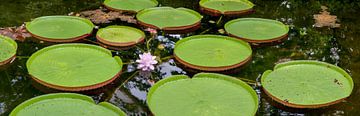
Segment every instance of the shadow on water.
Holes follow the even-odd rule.
[[[289,25],[291,28],[288,39],[283,43],[278,45],[254,48],[254,52],[253,61],[247,66],[233,76],[255,80],[266,70],[272,69],[276,63],[290,60],[307,59],[323,61],[338,65],[351,74],[355,83],[355,87],[352,96],[346,101],[337,105],[326,108],[314,110],[303,110],[284,108],[281,106],[274,107],[272,102],[261,92],[260,87],[254,87],[261,97],[259,108],[257,115],[323,115],[356,115],[360,113],[360,93],[359,85],[360,81],[360,41],[358,40],[360,36],[360,20],[356,14],[360,7],[360,2],[347,0],[340,1],[332,0],[318,2],[314,0],[306,1],[293,0],[283,1],[252,0],[256,5],[256,13],[242,17],[259,17],[279,20]],[[154,75],[144,74],[134,74],[136,71],[136,66],[132,64],[127,65],[119,81],[114,83],[116,86],[96,95],[91,95],[97,102],[102,101],[109,101],[122,109],[131,115],[152,115],[146,105],[146,94],[151,85],[147,80],[150,78],[159,80],[168,76],[178,74],[187,74],[187,72],[176,65],[173,59],[159,64]],[[98,8],[101,3],[99,0],[2,0],[0,6],[0,27],[15,26],[21,25],[24,21],[28,21],[39,16],[50,15],[64,15],[70,12],[76,12],[85,10]],[[24,57],[16,60],[9,66],[5,69],[0,69],[0,115],[7,115],[16,106],[22,102],[33,97],[44,94],[32,86],[30,79],[27,74],[25,63],[27,59]],[[204,19],[202,24],[202,28],[196,32],[182,35],[173,34],[173,35],[158,36],[151,46],[154,49],[160,42],[164,45],[166,49],[160,52],[162,56],[168,56],[172,54],[172,50],[175,42],[181,38],[197,34],[205,30],[210,29],[206,34],[220,34],[218,30],[224,27],[215,24],[209,23],[210,20],[215,21],[219,18],[204,15]],[[321,28],[314,28],[313,14],[317,14],[320,10],[321,5],[329,6],[329,10],[333,15],[337,15],[340,21],[341,27],[337,29]],[[185,7],[198,10],[198,1],[190,0],[159,0],[162,6]],[[36,51],[46,46],[29,41],[24,43],[19,43],[19,47],[18,56],[29,56]],[[114,55],[120,55],[125,62],[133,62],[141,51],[135,47],[129,50],[114,52]],[[233,18],[225,18],[221,23],[223,24]],[[124,85],[121,84],[126,81]]]

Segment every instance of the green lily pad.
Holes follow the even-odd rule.
[[[254,4],[251,2],[247,0],[201,0],[199,3],[201,7],[217,11],[222,12],[220,13],[225,14],[227,12],[238,12],[250,10],[254,7]]]
[[[113,10],[124,11],[137,12],[144,9],[154,7],[158,5],[158,2],[155,0],[105,0],[104,3],[104,5],[108,8]]]
[[[184,8],[175,8],[177,9],[170,7],[157,7],[155,8],[151,8],[145,9],[139,12],[136,17],[140,23],[142,23],[151,27],[162,29],[169,28],[181,28],[189,26],[189,27],[196,26],[201,23],[202,16],[198,13],[197,12],[190,9]]]
[[[97,33],[97,37],[99,41],[108,45],[117,46],[130,46],[140,42],[144,40],[145,36],[145,33],[142,31],[136,28],[125,26],[108,26],[108,27],[100,29]]]
[[[95,89],[105,85],[117,78],[121,71],[123,65],[121,60],[118,56],[112,57],[111,51],[106,49],[99,46],[87,44],[60,44],[44,48],[38,51],[31,56],[27,62],[27,68],[30,74],[34,80],[44,85],[54,89],[69,91],[75,91]]]
[[[216,71],[216,68],[226,68],[223,70],[234,68],[233,66],[237,67],[250,60],[252,54],[252,50],[250,46],[247,42],[234,38],[225,36],[215,35],[197,35],[195,36],[191,36],[183,39],[177,42],[174,50],[175,58],[179,61],[186,64],[195,66],[192,68],[197,68],[201,70],[203,66],[204,67],[209,68],[214,68]],[[204,69],[207,70],[209,69]]]
[[[16,55],[17,47],[17,43],[15,41],[8,37],[0,35],[0,66],[1,64],[5,64],[5,62],[11,58]]]
[[[225,25],[225,29],[227,33],[231,35],[245,40],[249,42],[269,42],[276,41],[285,37],[286,37],[289,31],[289,27],[284,24],[281,22],[274,20],[258,18],[240,18],[227,22]]]
[[[102,102],[98,104],[95,104],[92,98],[84,95],[72,93],[57,93],[55,94],[49,94],[36,97],[26,101],[21,104],[14,109],[10,114],[10,116],[50,116],[48,115],[55,116],[127,116],[122,110],[115,106],[107,102]]]
[[[56,42],[70,42],[78,40],[86,37],[90,35],[91,34],[94,27],[93,23],[90,20],[83,18],[72,16],[43,16],[45,17],[41,17],[37,18],[30,22],[26,24],[26,29],[33,35],[37,38],[45,41]]]
[[[252,116],[256,113],[258,106],[258,98],[256,92],[248,85],[244,82],[235,78],[228,76],[219,74],[209,73],[200,73],[195,75],[192,79],[184,75],[179,75],[170,77],[162,80],[158,82],[152,87],[151,87],[147,97],[147,102],[150,109],[153,114],[157,116],[226,116]]]
[[[290,107],[301,108],[316,108],[325,106],[341,102],[342,99],[349,97],[353,89],[353,81],[347,72],[338,67],[324,62],[314,61],[301,60],[299,61],[292,61],[279,64],[275,66],[274,71],[269,70],[264,73],[261,79],[261,81],[263,88],[266,92],[268,94],[277,101],[281,103]]]

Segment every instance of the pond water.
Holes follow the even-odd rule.
[[[358,18],[360,7],[360,2],[347,0],[341,1],[330,0],[321,2],[312,0],[307,2],[295,0],[281,1],[255,0],[251,0],[255,5],[256,13],[242,17],[259,17],[279,20],[291,26],[288,40],[281,44],[277,45],[254,48],[254,52],[253,61],[239,72],[232,75],[234,76],[257,81],[259,76],[266,70],[272,69],[277,62],[301,59],[307,59],[323,61],[337,65],[343,68],[352,75],[355,85],[352,95],[345,101],[339,104],[326,108],[314,110],[304,110],[275,107],[271,101],[261,91],[260,87],[253,86],[261,97],[257,115],[332,115],[360,115],[360,91],[359,87],[360,81],[360,25],[360,19]],[[162,62],[152,76],[145,74],[134,74],[136,66],[131,64],[126,67],[119,81],[115,82],[113,87],[106,88],[106,90],[96,94],[90,94],[97,102],[102,101],[107,101],[119,107],[130,115],[151,115],[149,110],[146,105],[146,94],[151,85],[147,82],[147,78],[151,77],[156,80],[175,74],[190,74],[181,68],[176,66],[173,59],[168,60],[170,61]],[[36,51],[48,45],[38,43],[30,41],[19,42],[18,58],[11,65],[4,69],[0,69],[0,115],[8,115],[14,107],[26,100],[39,95],[45,94],[34,87],[30,78],[29,78],[25,64],[27,57]],[[65,15],[69,13],[98,8],[102,1],[96,0],[1,0],[0,9],[0,27],[17,26],[36,17],[48,15]],[[220,34],[218,30],[224,28],[208,22],[211,20],[217,21],[218,17],[210,17],[206,16],[202,22],[202,28],[196,32],[182,35],[175,34],[169,35],[159,35],[155,41],[151,44],[151,48],[155,50],[159,43],[164,44],[166,49],[160,52],[163,57],[170,56],[175,42],[181,38],[197,34],[210,28],[207,34]],[[322,28],[317,28],[313,27],[314,22],[313,15],[319,13],[321,5],[329,6],[329,12],[334,15],[338,16],[341,27],[336,29]],[[185,7],[198,10],[198,0],[158,0],[161,6]],[[136,48],[125,51],[114,51],[114,55],[120,55],[125,62],[130,62],[135,60],[140,51]],[[225,18],[222,22],[223,24],[232,18]],[[111,24],[125,24],[122,22],[118,21]],[[130,76],[134,77],[127,80]],[[145,47],[143,44],[139,47]],[[102,27],[110,24],[100,26]]]

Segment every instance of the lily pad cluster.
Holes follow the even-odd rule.
[[[150,90],[147,97],[148,106],[154,115],[165,116],[178,116],[215,115],[223,116],[234,115],[241,115],[252,116],[256,114],[258,106],[258,96],[251,86],[244,82],[233,77],[214,73],[198,73],[193,78],[183,75],[171,76],[156,83]],[[280,41],[287,37],[289,27],[279,21],[259,18],[238,18],[226,23],[224,27],[229,36],[215,35],[197,35],[184,38],[176,43],[174,50],[174,59],[187,68],[194,69],[206,72],[221,72],[238,68],[250,61],[253,52],[250,44],[268,43]],[[123,67],[123,63],[120,57],[114,56],[110,50],[96,45],[77,43],[68,43],[50,46],[42,49],[33,54],[28,60],[26,66],[32,79],[43,85],[56,90],[78,92],[98,89],[112,82],[119,77]],[[291,61],[284,63],[278,64],[273,71],[267,71],[262,75],[261,83],[265,93],[276,101],[290,107],[299,108],[318,108],[338,103],[350,96],[354,85],[350,76],[343,70],[336,66],[322,62],[314,61]],[[185,8],[156,7],[159,3],[155,0],[105,0],[104,4],[108,9],[116,11],[136,13],[136,18],[139,25],[151,29],[151,34],[156,36],[158,30],[171,33],[191,32],[200,28],[203,15],[193,10]],[[19,105],[10,115],[47,115],[51,114],[62,115],[104,115],[108,116],[115,115],[119,116],[127,115],[118,108],[108,103],[104,102],[97,105],[87,96],[67,93],[59,93],[40,96],[29,100]],[[44,41],[57,43],[76,42],[84,39],[92,34],[94,24],[88,19],[72,16],[47,16],[34,19],[26,24],[26,28],[34,37]],[[98,30],[96,37],[99,42],[107,46],[120,47],[133,46],[144,41],[146,37],[144,32],[135,27],[113,25]],[[253,12],[254,4],[246,0],[201,0],[199,4],[203,13],[215,16],[238,16]],[[0,62],[6,62],[16,55],[16,42],[8,38],[0,36]],[[158,63],[153,55],[149,51],[140,56],[138,68],[147,71],[155,70],[154,65]]]

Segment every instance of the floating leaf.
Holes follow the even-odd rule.
[[[158,5],[158,2],[155,0],[105,0],[104,3],[105,7],[112,10],[119,11],[133,12],[137,12],[144,9],[154,7]]]
[[[123,63],[119,57],[112,57],[111,51],[108,50],[99,46],[92,45],[86,44],[59,44],[53,46],[47,47],[38,51],[31,56],[27,62],[26,66],[30,74],[34,80],[42,84],[51,88],[60,90],[69,91],[78,91],[94,89],[98,88],[110,83],[118,77],[121,71]]]
[[[216,16],[221,15],[239,15],[251,12],[254,6],[254,4],[247,0],[201,0],[199,3],[202,11],[208,14]]]
[[[200,73],[195,75],[192,79],[184,75],[172,76],[158,82],[152,87],[151,87],[147,97],[147,102],[150,109],[153,114],[157,116],[252,116],[256,113],[258,106],[258,98],[256,92],[248,85],[244,82],[238,79],[228,76],[219,74],[207,73]]]
[[[251,59],[252,51],[251,47],[248,43],[238,39],[230,37],[225,36],[213,35],[199,35],[195,36],[191,36],[183,39],[177,42],[174,51],[175,59],[181,63],[189,67],[200,70],[211,71],[222,71],[236,68],[242,65],[247,62]]]
[[[338,67],[324,62],[314,61],[301,60],[299,61],[293,61],[277,64],[274,69],[274,71],[269,70],[264,73],[261,79],[261,83],[266,94],[267,94],[276,101],[287,106],[297,108],[317,108],[326,106],[334,104],[341,102],[345,98],[349,97],[352,92],[353,88],[353,81],[347,72]]]
[[[115,46],[119,46],[123,47],[127,46],[131,46],[143,41],[144,41],[145,37],[145,33],[142,31],[138,29],[132,27],[124,26],[108,26],[108,27],[100,29],[97,33],[97,38],[99,41],[108,45]]]
[[[175,8],[177,9],[170,7],[158,7],[156,8],[150,8],[140,11],[136,16],[140,24],[144,26],[163,30],[187,30],[195,27],[199,27],[202,17],[199,13],[190,9],[184,8]]]
[[[0,65],[3,65],[9,63],[12,59],[13,58],[15,57],[17,49],[17,43],[15,41],[8,37],[0,35]]]
[[[44,41],[53,42],[71,42],[79,40],[84,38],[88,36],[92,33],[94,26],[92,22],[84,18],[77,17],[73,16],[45,16],[43,17],[39,17],[28,23],[26,25],[27,30],[31,33],[37,38]]]
[[[258,18],[240,18],[227,22],[224,27],[227,33],[231,35],[249,42],[254,43],[262,43],[273,42],[278,41],[288,36],[289,29],[290,28],[281,22],[274,20]]]
[[[49,94],[36,97],[26,101],[21,104],[14,109],[10,114],[10,116],[50,116],[48,115],[55,116],[127,116],[122,110],[115,106],[107,102],[102,102],[98,104],[95,104],[91,97],[79,94],[71,93],[57,93],[55,94]]]
[[[313,16],[315,20],[315,27],[327,27],[336,28],[340,27],[340,24],[336,23],[337,19],[337,16],[333,15],[330,15],[330,12],[327,11],[327,7],[325,6],[321,6],[322,10],[320,13],[321,14],[317,14],[313,15]]]
[[[22,25],[18,27],[10,27],[0,28],[0,35],[3,35],[11,38],[15,40],[24,41],[25,41],[26,38],[31,37],[31,34],[28,32],[27,31],[25,27],[25,25]]]

